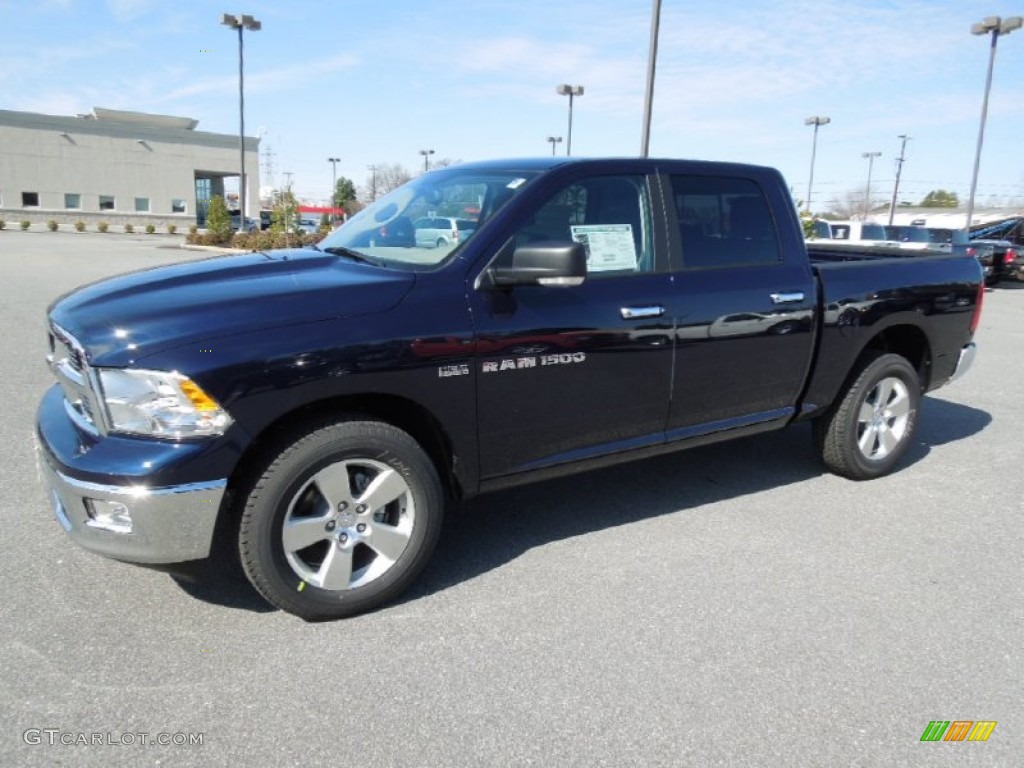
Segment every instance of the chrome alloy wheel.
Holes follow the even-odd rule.
[[[912,412],[911,401],[906,384],[899,378],[890,376],[879,380],[868,394],[858,412],[857,429],[857,438],[859,450],[864,457],[870,460],[879,460],[884,458],[899,446],[907,432]]]
[[[410,488],[403,476],[391,467],[378,461],[360,458],[340,461],[327,465],[307,480],[293,496],[284,519],[281,539],[285,556],[294,573],[311,586],[334,591],[354,589],[373,582],[395,565],[407,548],[416,522],[415,506]]]

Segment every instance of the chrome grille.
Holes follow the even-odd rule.
[[[84,429],[94,433],[98,431],[98,420],[95,416],[99,411],[87,358],[83,347],[71,334],[55,324],[50,325],[47,361],[64,393],[66,411],[75,423]]]

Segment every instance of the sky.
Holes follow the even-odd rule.
[[[254,15],[263,30],[245,33],[245,134],[261,136],[261,184],[283,185],[289,176],[298,195],[311,201],[328,197],[332,181],[331,157],[338,157],[337,174],[368,188],[371,164],[401,164],[414,173],[422,169],[420,150],[434,149],[433,159],[457,161],[550,155],[548,136],[567,136],[568,99],[555,92],[561,82],[585,87],[573,104],[572,153],[583,157],[635,156],[640,153],[652,10],[652,0],[485,0],[475,3],[440,0],[391,0],[387,2],[235,0],[0,0],[0,108],[56,115],[83,114],[100,107],[193,117],[200,130],[238,134],[238,37],[219,22],[222,12]],[[818,130],[812,199],[815,211],[866,189],[869,167],[865,152],[882,152],[872,164],[872,199],[881,203],[891,198],[901,134],[909,134],[899,199],[917,203],[932,189],[947,189],[967,200],[974,160],[990,46],[988,38],[970,35],[971,24],[987,16],[1024,14],[1024,7],[999,0],[731,0],[727,2],[663,0],[651,126],[650,156],[756,163],[780,168],[798,201],[807,196],[813,133],[804,118],[827,115],[832,121]],[[999,39],[977,193],[977,206],[1024,205],[1024,41],[1023,29]]]

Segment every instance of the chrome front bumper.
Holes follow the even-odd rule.
[[[37,446],[37,459],[46,494],[57,520],[74,541],[87,550],[118,560],[148,564],[175,563],[204,558],[209,555],[215,525],[226,486],[226,480],[159,488],[148,488],[141,486],[113,486],[75,480],[52,467],[44,450]],[[96,509],[125,510],[130,517],[130,527],[122,514],[118,519],[122,524],[110,524]]]
[[[973,364],[977,353],[976,343],[970,342],[962,348],[960,354],[956,367],[947,382],[948,383],[952,382],[961,377],[969,371]]]

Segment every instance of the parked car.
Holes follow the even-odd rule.
[[[980,239],[970,241],[968,251],[976,256],[984,271],[986,284],[994,285],[1003,280],[1012,280],[1024,281],[1024,264],[1021,260],[1019,251],[1014,244],[1005,240]]]
[[[61,527],[84,549],[128,562],[171,564],[220,555],[214,535],[232,536],[252,586],[274,606],[311,621],[371,611],[399,597],[423,571],[438,541],[447,505],[485,492],[809,422],[817,455],[829,471],[857,481],[893,472],[918,439],[922,396],[963,375],[972,365],[985,288],[976,258],[939,253],[889,259],[877,249],[806,245],[786,180],[770,167],[680,160],[549,158],[462,164],[424,174],[374,202],[312,248],[237,254],[133,272],[66,293],[48,308],[47,358],[55,380],[38,405],[35,433],[46,496]],[[416,248],[411,223],[448,199],[480,204],[479,226],[452,248]],[[845,506],[879,502],[880,491],[843,488]],[[383,227],[391,239],[407,232],[408,247],[373,246]]]
[[[928,227],[917,225],[897,225],[887,227],[889,239],[897,242],[900,248],[911,250],[937,250],[955,253],[959,255],[966,255],[969,241],[967,232],[962,229]]]
[[[247,217],[245,219],[245,231],[250,233],[259,231],[259,224],[251,218]],[[231,226],[233,231],[238,231],[241,220],[241,215],[237,212],[231,214]]]
[[[272,211],[266,210],[260,210],[260,229],[264,231],[269,230],[272,224]]]
[[[472,220],[443,217],[424,217],[417,220],[413,223],[416,245],[420,247],[443,247],[458,243],[462,239],[476,229],[476,222]]]
[[[833,242],[844,242],[855,243],[859,245],[870,245],[891,242],[887,229],[884,225],[874,222],[817,220],[815,224],[815,234],[822,239],[827,239]]]

